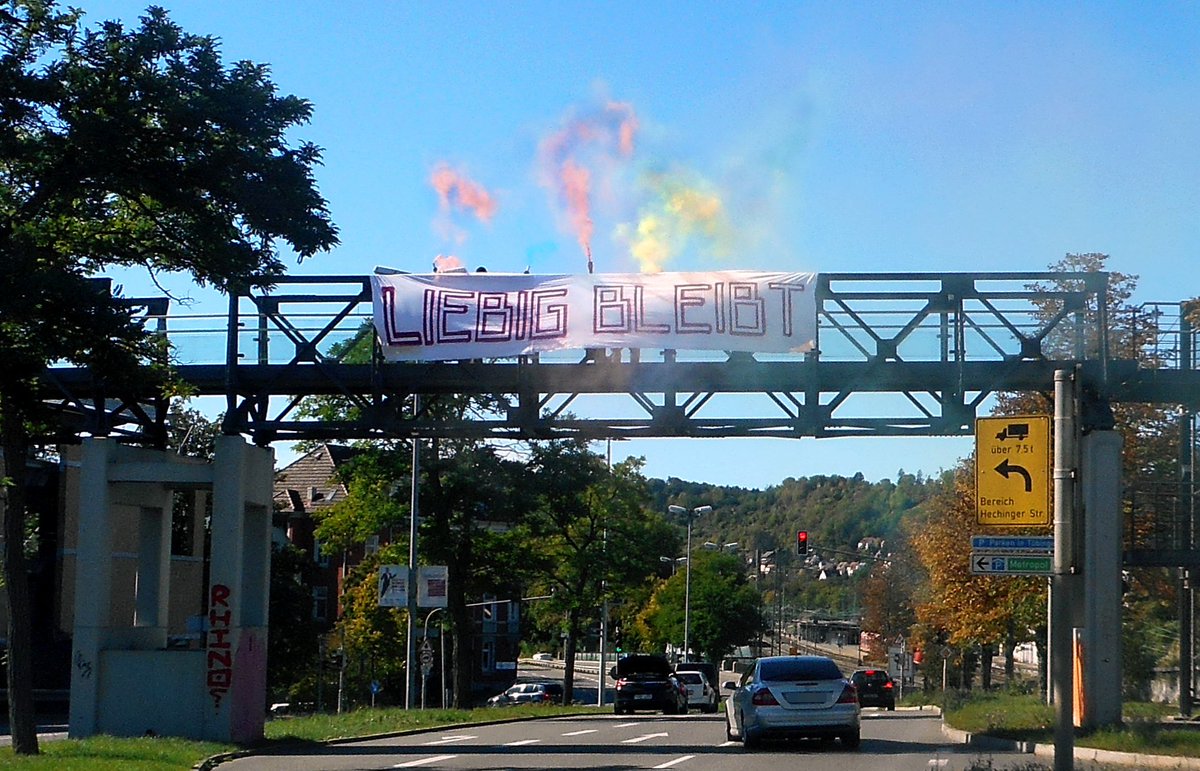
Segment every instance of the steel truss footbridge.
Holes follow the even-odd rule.
[[[162,297],[123,300],[175,348],[178,375],[200,395],[225,398],[224,432],[250,436],[255,442],[443,437],[498,439],[693,437],[810,437],[971,435],[977,417],[1000,392],[1039,392],[1055,403],[1055,371],[1070,370],[1079,386],[1081,428],[1110,429],[1114,402],[1175,406],[1181,433],[1178,479],[1149,490],[1125,479],[1123,565],[1180,567],[1181,648],[1189,678],[1193,597],[1189,569],[1200,567],[1200,550],[1196,549],[1195,415],[1200,405],[1200,370],[1189,302],[1154,303],[1117,313],[1107,305],[1108,273],[961,273],[821,274],[816,281],[817,338],[815,351],[793,355],[618,349],[583,350],[510,359],[427,363],[385,362],[372,326],[372,285],[369,276],[283,277],[270,289],[232,293],[223,313],[198,313]],[[83,369],[52,366],[43,377],[45,399],[58,411],[61,442],[92,434],[165,445],[167,403],[152,391],[118,391]],[[339,420],[318,420],[302,407],[309,396],[338,396],[348,408]],[[497,408],[465,417],[457,410],[438,409],[439,402],[464,395],[487,397]],[[1181,674],[1181,693],[1190,694],[1191,681]]]
[[[1052,392],[1055,369],[1075,368],[1095,402],[1171,403],[1193,412],[1200,403],[1200,372],[1196,365],[1196,334],[1186,319],[1186,302],[1144,305],[1133,319],[1113,319],[1106,304],[1107,273],[979,273],[820,274],[816,289],[818,335],[816,351],[792,355],[606,349],[508,359],[426,363],[385,363],[370,327],[372,299],[369,276],[282,277],[272,288],[229,295],[224,313],[197,313],[164,297],[124,299],[175,347],[178,375],[200,394],[226,398],[225,432],[246,434],[258,443],[304,439],[337,440],[401,437],[554,438],[914,436],[971,434],[979,407],[997,392]],[[45,373],[46,398],[56,404],[66,434],[112,435],[161,442],[165,409],[155,394],[114,392],[84,369],[56,367]],[[449,395],[487,395],[499,400],[499,410],[465,419],[448,418],[434,406]],[[355,409],[346,421],[315,420],[299,408],[305,396],[339,396]],[[336,345],[369,336],[374,350],[368,363],[349,363]]]

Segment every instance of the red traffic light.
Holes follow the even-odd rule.
[[[808,531],[801,530],[797,532],[797,553],[802,555],[807,554],[808,548]]]

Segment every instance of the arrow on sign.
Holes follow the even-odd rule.
[[[1011,473],[1020,474],[1024,479],[1024,488],[1027,493],[1032,491],[1032,478],[1030,472],[1025,468],[1018,465],[1010,464],[1006,459],[994,469],[1007,479]]]
[[[986,570],[988,565],[990,564],[990,558],[986,555],[980,557],[976,560],[975,564],[978,570],[982,572]]]

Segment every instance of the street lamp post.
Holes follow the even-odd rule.
[[[669,512],[673,514],[685,515],[687,519],[687,560],[685,572],[685,613],[683,651],[683,659],[687,660],[689,649],[690,599],[691,539],[693,520],[700,515],[710,513],[714,510],[708,505],[696,507],[690,510],[682,506],[670,505]]]

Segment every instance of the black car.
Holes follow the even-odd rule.
[[[634,654],[619,659],[611,674],[615,681],[614,713],[620,715],[639,710],[660,710],[665,714],[686,714],[688,707],[686,687],[675,677],[672,667],[665,657],[656,655]]]
[[[879,669],[862,669],[854,672],[851,677],[851,681],[856,688],[858,693],[859,702],[862,707],[873,706],[890,710],[895,710],[895,688],[893,679],[886,671]]]

